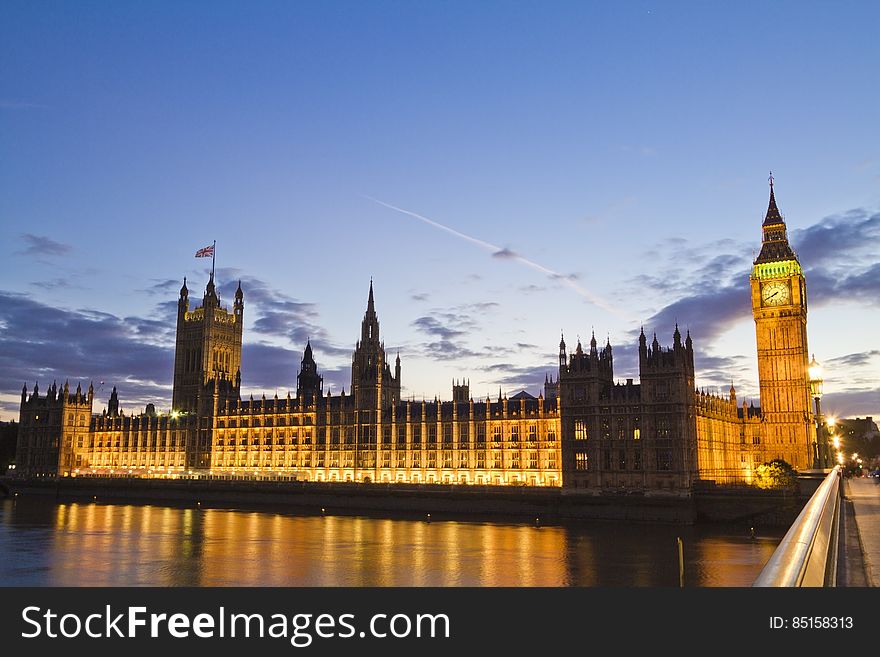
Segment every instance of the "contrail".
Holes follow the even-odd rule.
[[[544,266],[517,253],[463,233],[417,213],[401,208],[369,196],[363,195],[366,199],[385,207],[417,219],[425,223],[478,246],[489,252],[495,257],[513,260],[518,262],[553,279],[561,282],[594,305],[624,319],[630,319],[619,310],[606,301],[575,282],[571,277]]]

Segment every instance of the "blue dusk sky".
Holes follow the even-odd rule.
[[[669,346],[675,323],[690,331],[696,349],[697,386],[757,400],[756,350],[748,277],[768,199],[768,174],[773,170],[777,199],[807,277],[809,348],[826,367],[825,410],[843,416],[879,416],[880,240],[880,2],[49,2],[4,0],[0,12],[0,418],[16,419],[21,385],[95,381],[99,413],[115,384],[126,412],[170,405],[176,302],[183,276],[200,299],[211,261],[193,258],[196,250],[217,240],[217,282],[227,304],[240,278],[245,296],[244,394],[286,395],[294,384],[307,337],[332,394],[349,387],[351,353],[359,333],[371,276],[386,350],[401,356],[405,397],[450,399],[453,378],[468,378],[474,398],[540,390],[546,373],[555,375],[560,330],[570,349],[592,337],[614,346],[616,378],[638,377],[635,348],[640,326]]]

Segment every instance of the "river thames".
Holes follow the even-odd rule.
[[[684,540],[685,586],[749,586],[785,532],[780,528],[759,528],[753,539],[747,526],[683,525],[595,522],[541,525],[461,520],[425,520],[336,515],[305,515],[259,510],[71,502],[21,498],[0,501],[0,583],[5,586],[497,586],[533,587],[554,586],[666,587],[679,586],[677,538]]]

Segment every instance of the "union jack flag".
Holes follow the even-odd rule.
[[[212,245],[199,249],[195,254],[195,258],[206,257],[212,257],[214,254],[214,248],[216,248]]]

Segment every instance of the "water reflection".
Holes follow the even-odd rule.
[[[89,502],[58,503],[20,499],[0,504],[0,581],[3,585],[98,586],[586,586],[640,587],[678,586],[677,536],[684,539],[687,586],[743,586],[751,583],[778,543],[782,529],[752,541],[745,528],[687,527],[665,525],[586,523],[558,526],[456,521],[434,521],[338,516],[301,516],[279,513],[218,509],[104,504]]]

